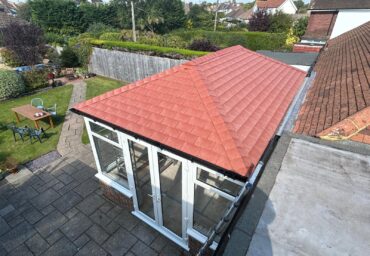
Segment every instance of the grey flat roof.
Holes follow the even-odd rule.
[[[249,202],[235,225],[222,256],[245,255],[249,256],[262,255],[266,256],[295,255],[367,255],[370,249],[370,146],[365,144],[350,142],[331,142],[305,136],[293,134],[284,134],[279,141],[265,169]]]
[[[256,52],[266,56],[290,65],[312,66],[316,59],[318,55],[318,53],[303,53],[283,52],[278,52],[263,50],[259,50]]]

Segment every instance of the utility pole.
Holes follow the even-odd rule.
[[[216,31],[217,27],[218,14],[219,4],[219,0],[217,0],[216,9],[215,15],[214,26],[214,31]]]
[[[132,25],[133,41],[135,42],[137,41],[136,36],[136,30],[135,19],[134,4],[132,0],[131,1],[131,7],[132,21]]]

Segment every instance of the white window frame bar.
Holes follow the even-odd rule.
[[[188,234],[200,242],[205,242],[207,237],[193,228],[194,192],[195,184],[212,191],[232,202],[235,197],[201,181],[196,178],[198,168],[221,177],[240,186],[244,186],[245,183],[231,178],[204,166],[174,154],[171,152],[157,147],[142,140],[115,129],[86,117],[84,117],[85,123],[92,148],[94,158],[97,164],[98,174],[94,175],[101,181],[111,186],[130,198],[134,198],[134,207],[135,211],[131,213],[148,224],[188,251]],[[161,203],[156,202],[158,195],[161,201],[160,184],[160,180],[158,166],[158,152],[182,162],[182,216],[183,237],[181,239],[179,236],[163,226],[162,210]],[[153,202],[155,216],[156,220],[154,220],[140,211],[137,202],[136,190],[129,148],[128,140],[138,143],[146,147],[148,151],[150,170],[154,169],[156,171],[150,171],[151,181],[157,184],[152,184]],[[93,137],[94,136],[122,149],[128,178],[129,190],[116,182],[102,173]],[[92,122],[107,129],[117,133],[119,142],[117,143],[104,137],[92,131],[89,122]],[[215,242],[209,247],[214,250],[217,248],[218,244]],[[153,187],[155,187],[157,191],[153,191]],[[160,223],[156,222],[160,219]]]

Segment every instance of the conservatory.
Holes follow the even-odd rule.
[[[79,104],[71,110],[84,116],[85,122],[98,171],[96,177],[100,180],[105,194],[118,203],[130,209],[134,215],[185,249],[189,249],[194,242],[203,243],[238,194],[257,164],[270,140],[274,135],[289,106],[305,77],[304,72],[240,47],[236,46],[201,57],[130,85],[125,86]],[[215,249],[221,237],[217,237],[211,247]]]

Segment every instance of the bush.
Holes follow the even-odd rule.
[[[168,55],[177,55],[178,58],[188,58],[202,56],[207,54],[208,52],[188,50],[186,49],[180,49],[150,45],[143,44],[131,42],[114,41],[96,40],[92,39],[90,42],[92,45],[107,48],[109,49],[116,48],[130,51],[149,52],[153,55],[159,55],[157,56]]]
[[[47,77],[48,72],[47,70],[43,70],[33,69],[33,70],[20,73],[24,81],[26,90],[29,91],[31,91],[43,88],[48,86]]]
[[[61,63],[63,67],[68,67],[72,68],[73,67],[77,67],[79,66],[79,62],[77,54],[75,53],[71,47],[66,47],[62,52],[60,57],[61,59]]]
[[[12,51],[6,49],[2,49],[0,53],[4,63],[8,66],[13,67],[17,67],[21,65],[21,63],[16,56]]]
[[[109,33],[104,33],[101,35],[100,35],[99,39],[104,40],[118,41],[122,40],[122,36],[121,33],[117,32],[107,32]]]
[[[299,19],[295,22],[294,21],[293,30],[293,34],[298,37],[302,37],[305,33],[308,23],[308,17],[304,17]]]
[[[102,23],[92,23],[88,28],[86,32],[87,32],[93,35],[95,39],[96,38],[99,38],[100,35],[104,33],[111,32],[116,32],[117,30],[110,26],[106,25]]]
[[[18,75],[15,71],[5,70],[0,70],[0,99],[5,99],[19,96],[20,95],[25,92],[25,86],[23,81],[20,75]]]
[[[180,36],[174,35],[164,36],[164,45],[162,45],[166,47],[179,48],[187,48],[188,43],[183,40]]]
[[[192,30],[188,31],[182,30],[171,33],[172,35],[176,35],[181,37],[184,41],[190,44],[192,40],[204,38],[208,39],[211,43],[220,47],[224,48],[236,45],[242,45],[242,46],[255,51],[258,50],[279,50],[285,47],[286,34],[284,33],[251,32],[217,32],[201,30]]]
[[[73,51],[76,55],[78,59],[78,63],[83,67],[87,67],[92,50],[92,45],[91,47],[90,40],[92,39],[84,38],[78,38],[76,39],[70,40],[69,45]]]
[[[188,48],[188,49],[193,50],[202,51],[206,51],[213,52],[219,50],[220,48],[214,45],[207,39],[202,39],[198,40],[194,40]]]
[[[259,31],[261,32],[268,31],[270,27],[271,22],[270,17],[265,11],[260,11],[255,13],[254,13],[249,21],[248,25],[248,29],[251,31]]]
[[[292,16],[288,14],[286,14],[280,11],[279,11],[272,15],[271,18],[271,22],[269,30],[270,32],[279,33],[287,33],[292,26],[293,22]]]
[[[47,32],[49,33],[45,33],[44,36],[46,43],[54,45],[58,45],[62,46],[66,44],[67,42],[67,37],[60,34],[55,33],[51,32]]]

